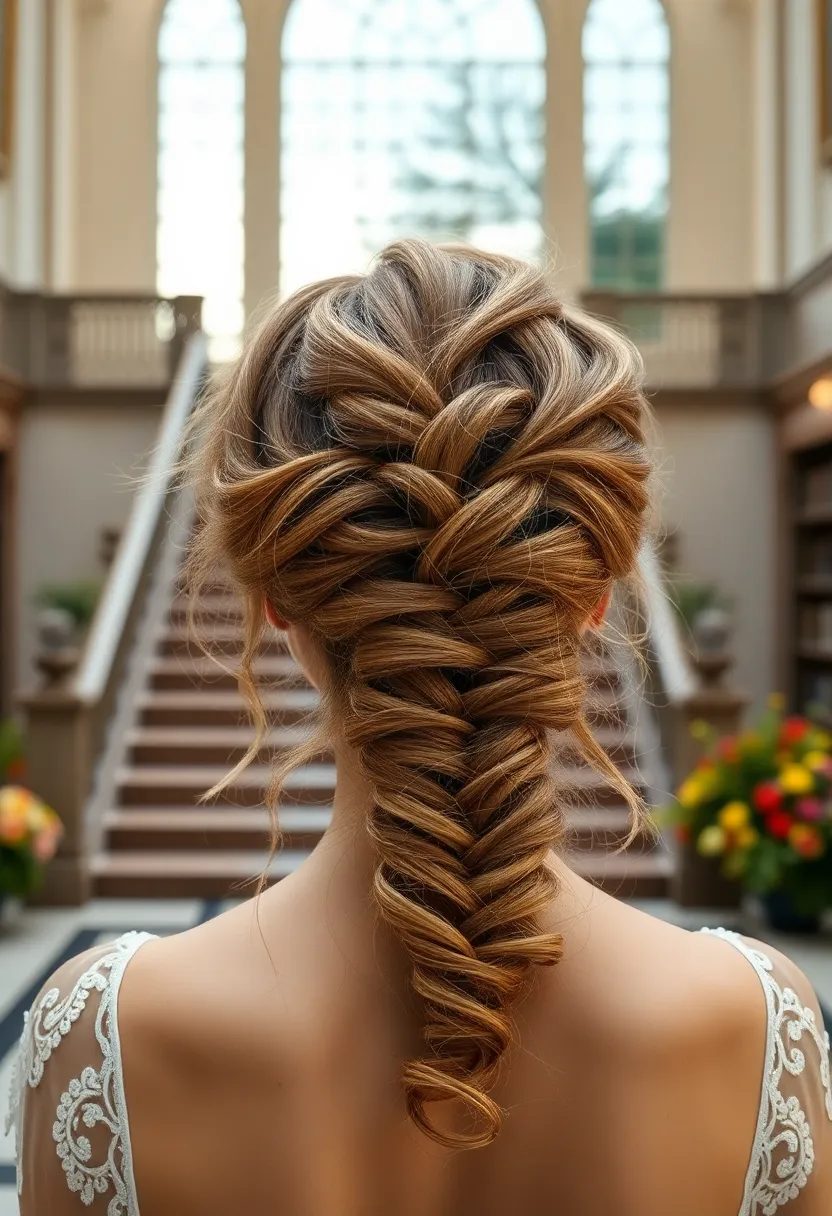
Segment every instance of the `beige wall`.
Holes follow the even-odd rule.
[[[21,417],[18,482],[18,534],[16,538],[19,639],[17,677],[19,688],[32,684],[34,640],[32,597],[42,584],[101,577],[102,571],[97,552],[102,528],[122,526],[129,511],[135,486],[129,480],[141,472],[156,435],[160,418],[159,406],[28,403]]]
[[[84,5],[79,8],[76,44],[76,172],[74,285],[79,289],[155,289],[156,37],[160,0],[131,0],[117,3]]]
[[[695,580],[715,583],[735,601],[736,684],[751,695],[758,707],[775,685],[776,473],[774,430],[770,414],[759,406],[726,401],[660,405],[658,419],[661,479],[663,484],[662,519],[670,529],[678,530],[678,569]]]
[[[74,166],[68,206],[74,241],[64,231],[63,275],[79,288],[152,288],[155,276],[156,37],[163,0],[132,0],[128,3],[88,4],[78,9],[73,35],[60,34],[66,55],[75,63],[64,75],[75,82],[74,136],[78,154],[59,161]],[[671,74],[672,164],[667,286],[673,290],[747,288],[754,279],[752,200],[754,161],[753,124],[754,6],[732,0],[665,0],[673,37]],[[582,172],[581,29],[588,0],[538,0],[548,35],[547,165],[544,195],[546,225],[563,290],[572,295],[585,283],[587,269],[586,195]],[[276,287],[278,272],[279,37],[288,0],[241,0],[248,31],[246,186],[246,305],[249,312]]]
[[[752,178],[753,170],[753,4],[723,0],[666,0],[672,38],[671,67],[671,172],[667,283],[668,290],[729,290],[749,288],[753,274]]]

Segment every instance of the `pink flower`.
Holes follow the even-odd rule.
[[[37,860],[44,864],[50,861],[54,855],[56,850],[60,833],[47,829],[40,832],[35,838],[33,844],[33,852]]]
[[[823,806],[819,799],[814,797],[804,797],[797,801],[795,807],[798,816],[805,820],[820,820],[823,816]]]

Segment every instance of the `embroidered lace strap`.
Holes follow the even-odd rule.
[[[116,941],[72,959],[55,973],[25,1018],[12,1079],[6,1132],[15,1127],[18,1191],[22,1195],[26,1183],[28,1210],[49,1212],[53,1216],[77,1210],[74,1194],[88,1207],[100,1196],[108,1216],[138,1216],[121,1063],[117,1015],[118,990],[127,964],[139,947],[154,936],[146,933],[128,933]],[[64,1172],[56,1168],[55,1152]]]
[[[798,968],[779,955],[777,964],[758,944],[725,929],[705,930],[733,945],[752,965],[761,983],[767,1007],[767,1035],[759,1114],[739,1216],[772,1216],[784,1205],[799,1196],[813,1170],[816,1148],[811,1128],[822,1132],[825,1119],[832,1121],[832,1089],[830,1085],[829,1037],[822,1025],[816,999]]]

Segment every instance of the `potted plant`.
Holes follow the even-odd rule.
[[[39,589],[34,597],[37,607],[62,611],[71,619],[76,630],[82,631],[91,623],[101,592],[101,584],[99,580],[88,579],[66,584],[46,584]]]
[[[806,718],[783,716],[783,698],[776,694],[770,698],[768,711],[756,728],[718,740],[704,723],[697,724],[697,733],[707,750],[678,791],[670,814],[680,841],[691,842],[702,856],[720,859],[724,876],[740,882],[745,890],[760,896],[772,927],[786,931],[815,932],[822,913],[832,902],[832,735]]]
[[[697,651],[708,653],[722,652],[731,629],[732,600],[712,583],[700,583],[677,576],[669,582],[670,598],[684,626],[689,644]]]
[[[63,830],[58,815],[26,788],[18,784],[25,774],[25,764],[19,727],[13,719],[0,720],[0,913],[8,897],[24,898],[36,891],[42,882],[43,870],[56,851]]]

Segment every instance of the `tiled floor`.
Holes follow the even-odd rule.
[[[0,1111],[5,1118],[13,1051],[20,1031],[23,1011],[28,1007],[44,981],[61,961],[100,941],[107,941],[130,929],[147,929],[158,933],[177,932],[219,913],[228,905],[215,901],[95,900],[82,909],[35,909],[13,912],[0,932]],[[704,925],[726,924],[765,939],[794,959],[810,978],[828,1015],[832,1010],[832,926],[818,938],[784,938],[766,931],[750,913],[710,911],[685,912],[669,902],[650,901],[639,904],[646,911],[694,930]],[[18,1216],[18,1207],[14,1184],[13,1148],[11,1138],[3,1138],[0,1126],[0,1216]]]

